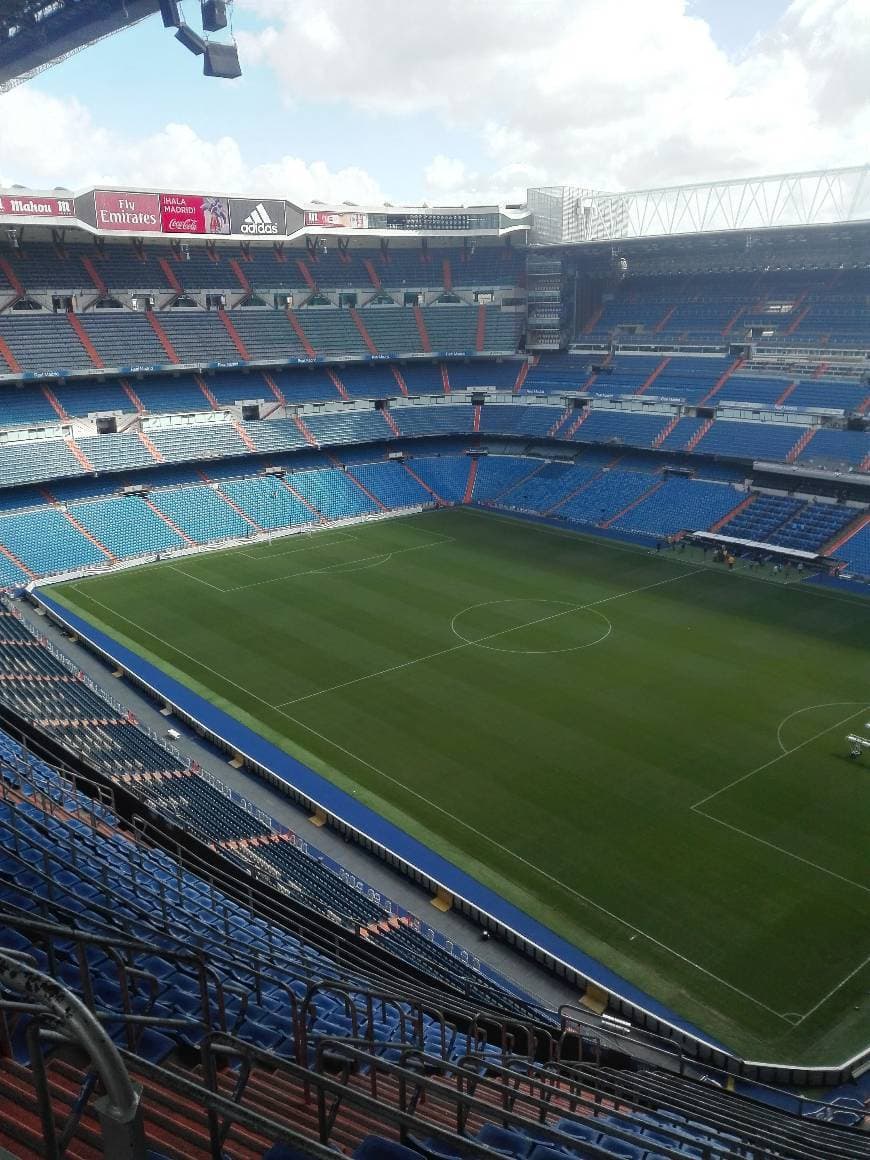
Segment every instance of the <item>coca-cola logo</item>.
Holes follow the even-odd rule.
[[[160,194],[162,228],[164,233],[182,233],[211,235],[229,233],[229,208],[227,200],[217,197],[182,194]]]
[[[182,218],[168,218],[164,216],[163,223],[164,230],[171,232],[182,232],[195,233],[199,232],[196,219],[192,217]]]

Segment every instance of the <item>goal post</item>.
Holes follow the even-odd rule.
[[[863,755],[870,751],[870,737],[866,737],[856,734],[850,734],[845,738],[849,747],[849,755],[851,759],[856,760],[860,759]]]

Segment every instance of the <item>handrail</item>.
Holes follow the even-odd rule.
[[[104,1156],[109,1160],[144,1160],[145,1144],[139,1093],[132,1084],[116,1047],[100,1023],[79,999],[49,976],[0,950],[0,982],[10,990],[24,995],[36,1005],[38,1013],[49,1016],[53,1031],[58,1029],[63,1038],[74,1043],[88,1054],[107,1094],[95,1104],[103,1127]],[[59,1154],[46,1088],[39,1095],[44,1129],[51,1128],[46,1141],[47,1155]],[[35,1055],[39,1055],[38,1031],[28,1036],[35,1075],[40,1084],[44,1083],[44,1070]]]

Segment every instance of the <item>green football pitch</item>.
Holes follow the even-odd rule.
[[[850,761],[844,735],[870,720],[870,603],[712,566],[691,551],[656,553],[466,509],[456,509],[259,543],[58,586],[51,594],[289,751],[574,943],[744,1055],[762,1061],[817,1064],[839,1061],[865,1047],[870,1006],[870,763]]]

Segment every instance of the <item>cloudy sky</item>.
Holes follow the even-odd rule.
[[[528,185],[570,183],[601,189],[626,189],[868,162],[870,152],[870,0],[438,0],[235,0],[234,26],[245,76],[233,82],[202,78],[200,60],[187,53],[156,16],[0,96],[0,185],[77,188],[95,183],[145,185],[338,201],[449,204],[523,199]],[[182,0],[187,21],[199,28],[199,2]]]

